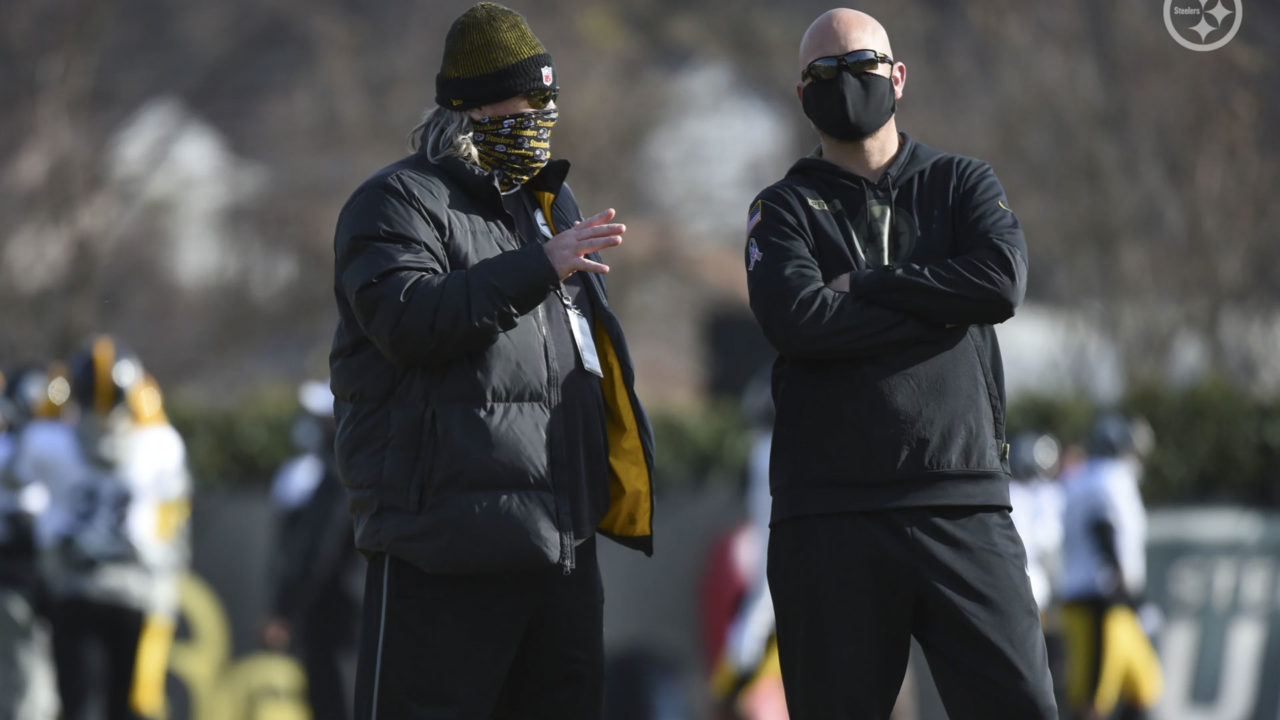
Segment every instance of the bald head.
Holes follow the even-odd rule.
[[[872,49],[893,57],[887,33],[881,24],[868,14],[847,8],[837,8],[823,13],[807,29],[800,43],[799,60],[801,70],[817,58],[842,55],[854,50]]]

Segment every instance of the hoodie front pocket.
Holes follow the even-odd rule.
[[[966,333],[966,337],[968,344],[972,350],[974,359],[981,372],[982,381],[986,391],[988,403],[991,413],[991,424],[992,436],[997,445],[1003,443],[1004,434],[1004,415],[1000,390],[991,371],[990,364],[982,353],[974,336],[976,328],[970,327]],[[998,456],[996,463],[1000,464]]]
[[[891,399],[892,409],[886,414],[897,421],[903,444],[898,466],[900,473],[963,471],[994,472],[1000,469],[998,446],[993,430],[996,424],[993,381],[989,381],[984,365],[970,338],[957,336],[944,346],[923,349],[920,357],[902,357],[880,384],[884,396]]]

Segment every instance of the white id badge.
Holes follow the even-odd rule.
[[[583,313],[575,307],[566,304],[565,308],[570,321],[570,327],[579,355],[586,370],[599,377],[603,377],[603,372],[594,341],[592,332],[587,319]]]

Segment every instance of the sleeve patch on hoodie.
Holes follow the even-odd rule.
[[[752,205],[749,212],[747,227],[747,233],[749,234],[762,219],[762,200],[756,200]]]
[[[753,270],[757,262],[763,259],[764,253],[759,249],[756,240],[750,237],[748,245],[748,270],[749,272]]]

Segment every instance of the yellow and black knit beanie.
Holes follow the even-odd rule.
[[[464,110],[499,101],[538,90],[545,90],[555,87],[553,59],[529,28],[522,15],[506,7],[494,3],[482,2],[472,7],[455,21],[447,34],[441,68],[436,80],[436,103],[444,108]]]

